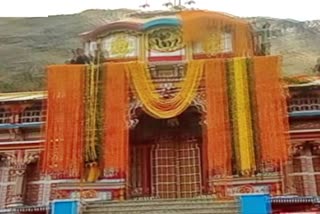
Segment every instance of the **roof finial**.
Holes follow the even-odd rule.
[[[173,0],[173,2],[172,4],[172,0],[170,0],[165,3],[162,5],[172,10],[182,10],[186,9],[186,6],[185,5],[189,6],[196,3],[195,0],[189,0],[187,1],[183,4],[181,0]]]
[[[146,0],[144,4],[140,5],[141,8],[145,9],[151,6],[149,5],[147,0]]]

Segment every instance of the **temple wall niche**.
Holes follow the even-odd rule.
[[[179,27],[167,27],[163,26],[165,27],[159,27],[151,29],[147,31],[146,32],[146,53],[148,57],[151,61],[154,60],[167,60],[169,59],[165,57],[181,57],[185,56],[186,52],[186,46],[182,38],[182,33]]]
[[[118,58],[116,59],[135,58],[140,54],[139,48],[140,46],[139,37],[136,33],[132,32],[128,32],[122,31],[124,32],[115,32],[108,35],[102,39],[101,44],[102,51],[105,57],[111,59]]]
[[[199,54],[212,55],[227,53],[231,53],[233,49],[232,38],[232,34],[229,32],[222,33],[212,32],[212,34],[204,41],[198,42],[193,44],[193,54],[195,55]]]

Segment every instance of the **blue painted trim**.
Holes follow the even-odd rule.
[[[272,213],[272,209],[271,205],[270,196],[266,194],[248,194],[246,195],[241,195],[240,198],[240,204],[241,208],[240,213],[243,214],[268,214]]]
[[[320,116],[320,112],[319,110],[315,110],[313,111],[298,111],[290,112],[289,115],[291,117],[307,117]]]
[[[38,127],[41,126],[45,124],[45,122],[33,122],[31,123],[24,123],[18,124],[19,127],[23,128],[27,127],[26,128]]]
[[[19,127],[14,124],[0,124],[0,129],[6,129],[13,128],[17,128]]]
[[[143,29],[146,30],[150,28],[156,27],[159,26],[179,26],[181,25],[181,21],[177,18],[162,18],[158,19],[152,20],[143,24]]]
[[[51,204],[51,213],[54,214],[78,214],[80,211],[80,204],[79,200],[71,199],[68,199],[64,200],[54,200]]]
[[[20,128],[26,128],[41,127],[39,126],[44,125],[44,122],[33,122],[29,123],[23,123],[9,124],[11,123],[4,124],[0,124],[0,129],[5,129]]]

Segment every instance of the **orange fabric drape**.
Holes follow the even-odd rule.
[[[205,62],[204,68],[205,70],[205,81],[206,101],[207,113],[206,117],[207,125],[207,143],[208,169],[211,174],[214,170],[214,173],[226,175],[231,173],[231,155],[232,157],[230,124],[228,110],[228,101],[226,67],[224,59],[216,59]]]
[[[233,16],[218,12],[203,11],[197,10],[191,11],[182,11],[178,14],[182,21],[182,26],[183,38],[186,43],[191,42],[201,42],[203,41],[214,32],[220,33],[231,32],[233,39],[233,54],[238,57],[245,56],[249,56],[253,55],[254,44],[253,39],[253,33],[249,23],[242,19]]]
[[[277,56],[268,56],[266,57],[255,57],[253,63],[253,69],[255,80],[255,85],[256,103],[257,107],[256,111],[258,118],[259,135],[261,147],[261,155],[263,161],[277,161],[286,160],[288,155],[288,133],[289,129],[285,94],[280,79],[281,58]]]
[[[57,175],[55,176],[75,177],[79,177],[83,158],[83,100],[84,94],[83,83],[84,73],[86,68],[82,65],[57,65],[48,67],[48,87],[47,110],[46,133],[46,140],[44,154],[43,170],[47,173]]]
[[[128,87],[126,75],[126,69],[124,63],[109,63],[104,65],[106,73],[105,76],[105,92],[104,96],[105,108],[105,132],[104,155],[104,168],[107,170],[114,170],[118,173],[122,174],[127,175],[128,165],[128,127],[127,123],[128,103]]]

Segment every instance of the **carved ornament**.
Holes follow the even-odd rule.
[[[203,41],[201,45],[204,52],[205,53],[208,55],[214,55],[222,51],[221,36],[221,34],[217,32],[213,32],[207,39]]]
[[[152,50],[162,52],[173,52],[181,49],[185,46],[182,40],[182,34],[180,29],[179,28],[175,28],[163,27],[164,28],[159,28],[149,31],[147,35],[148,35],[148,45],[150,50]]]
[[[133,44],[132,43],[129,39],[127,34],[123,33],[118,33],[120,34],[115,35],[111,42],[111,55],[114,55],[120,57],[124,57],[131,52],[132,52],[133,48]]]

